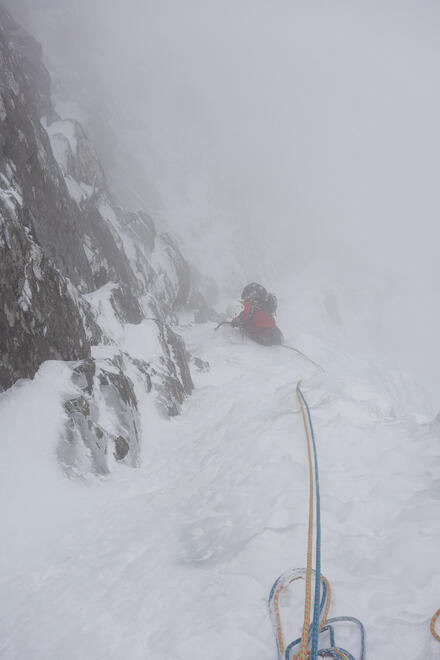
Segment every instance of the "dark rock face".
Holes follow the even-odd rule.
[[[125,254],[121,249],[121,244],[117,245],[115,234],[103,219],[96,205],[96,196],[80,204],[87,229],[84,237],[84,241],[90,255],[89,260],[93,275],[93,284],[92,289],[101,287],[109,281],[120,282],[127,286],[134,286],[133,275],[129,262]]]
[[[133,295],[128,287],[124,285],[114,286],[110,298],[110,300],[116,316],[121,322],[139,324],[144,317],[137,298]]]
[[[41,60],[41,46],[0,7],[0,391],[12,385],[20,377],[32,377],[45,359],[73,361],[70,388],[77,391],[65,404],[66,432],[57,453],[68,474],[107,474],[115,460],[131,466],[139,465],[141,429],[137,394],[153,396],[163,416],[179,415],[183,401],[194,390],[184,342],[171,328],[179,308],[190,308],[200,323],[215,316],[198,287],[204,278],[198,273],[196,278],[171,235],[157,232],[153,220],[146,212],[129,212],[118,205],[107,188],[105,176],[92,144],[78,121],[62,119],[55,113],[50,96],[51,79]],[[138,359],[117,348],[128,332],[139,332],[135,336],[141,343],[149,340],[154,348],[150,361]],[[101,345],[93,355],[107,355],[106,359],[91,356],[93,345]]]
[[[112,295],[112,304],[119,320],[137,324],[145,315],[139,300],[140,295],[146,297],[146,307],[163,319],[187,299],[189,267],[170,237],[157,237],[153,221],[146,213],[129,213],[116,206],[106,188],[105,177],[92,145],[77,121],[55,118],[50,97],[50,77],[41,62],[41,47],[0,7],[0,73],[3,83],[0,89],[0,269],[1,285],[0,324],[0,388],[9,387],[18,377],[32,377],[41,362],[50,358],[73,360],[90,356],[90,345],[102,342],[103,334],[81,294],[112,282],[119,283]],[[53,119],[48,128],[52,146],[40,121],[41,114]],[[156,258],[158,265],[154,268],[150,261],[156,248],[166,254]]]
[[[129,451],[129,445],[127,441],[121,436],[117,436],[115,439],[115,451],[114,456],[118,461],[122,461],[127,455]]]
[[[14,207],[7,208],[1,194],[4,190],[0,187],[0,389],[6,389],[21,377],[32,377],[42,361],[49,359],[73,360],[90,356],[90,347],[83,324],[83,319],[69,288],[69,284],[32,238],[32,232],[21,223],[19,208],[14,216]]]
[[[53,149],[70,193],[75,200],[81,212],[85,228],[83,243],[92,272],[94,289],[101,287],[110,281],[120,283],[136,297],[144,299],[146,310],[163,320],[172,318],[176,310],[190,303],[190,292],[194,291],[191,270],[172,237],[167,234],[157,234],[153,220],[144,212],[127,212],[116,203],[106,186],[105,178],[92,146],[78,123],[72,120],[58,120],[47,126]],[[198,293],[197,307],[207,307],[202,295]]]
[[[46,133],[41,127],[39,113],[51,110],[49,77],[40,60],[40,49],[37,43],[13,21],[7,12],[0,6],[0,76],[2,83],[0,90],[0,276],[1,284],[0,319],[0,388],[9,387],[18,377],[32,377],[41,362],[47,359],[79,359],[91,354],[83,322],[83,316],[77,307],[69,276],[77,283],[91,281],[91,273],[80,239],[80,220],[53,155]]]
[[[31,71],[37,66],[38,58],[28,74],[23,72],[17,59],[18,45],[14,31],[12,42],[17,44],[12,51],[9,45],[9,33],[5,28],[0,34],[0,79],[5,82],[0,89],[0,140],[2,147],[0,158],[0,169],[4,185],[13,189],[20,195],[22,211],[21,222],[32,231],[34,237],[45,253],[57,266],[61,273],[68,276],[75,284],[92,284],[91,272],[83,247],[81,238],[84,230],[79,212],[71,199],[52,152],[48,137],[40,123],[40,113],[43,103],[35,104],[36,90],[40,78],[31,78]],[[39,97],[43,98],[47,91],[44,86],[39,92]],[[0,19],[8,14],[2,9]],[[27,58],[22,56],[21,61],[27,63]]]
[[[2,27],[10,49],[16,59],[18,65],[28,81],[33,103],[39,111],[40,116],[45,115],[50,116],[55,114],[53,108],[50,95],[51,83],[49,73],[42,63],[41,59],[42,53],[41,45],[19,25],[14,20],[4,7],[0,5],[0,24]]]

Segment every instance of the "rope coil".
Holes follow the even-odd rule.
[[[440,616],[440,609],[438,609],[431,619],[430,628],[431,633],[434,638],[435,639],[440,642],[440,635],[436,632],[435,627],[437,620]]]

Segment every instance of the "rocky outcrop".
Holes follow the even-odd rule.
[[[173,416],[178,414],[180,410],[180,406],[183,402],[185,395],[190,395],[194,387],[188,363],[188,354],[185,348],[184,342],[180,336],[171,330],[169,326],[159,321],[156,321],[158,328],[160,341],[163,348],[164,355],[160,358],[162,367],[160,371],[162,378],[160,393],[160,400],[168,415]]]
[[[121,323],[139,324],[144,317],[137,298],[135,297],[127,286],[121,284],[112,289],[110,297],[110,301],[116,317]]]
[[[57,452],[68,474],[108,473],[116,461],[135,467],[139,462],[142,427],[135,387],[153,396],[160,413],[166,417],[177,415],[183,402],[193,389],[186,348],[178,334],[170,327],[180,309],[191,309],[199,322],[215,317],[200,289],[201,275],[195,276],[171,235],[158,231],[148,213],[127,211],[116,202],[107,186],[105,175],[91,141],[78,121],[57,117],[50,96],[50,76],[41,61],[41,47],[0,7],[0,247],[0,390],[8,388],[20,377],[32,377],[42,362],[48,359],[72,361],[72,385],[77,392],[65,402],[66,432]]]
[[[151,314],[163,320],[172,319],[177,309],[196,303],[194,308],[200,316],[199,309],[204,309],[202,316],[209,315],[209,308],[192,280],[192,271],[172,237],[165,233],[158,233],[150,216],[144,212],[128,212],[117,204],[108,190],[102,169],[92,146],[78,122],[69,119],[63,120],[59,119],[46,126],[58,164],[63,174],[69,193],[81,211],[86,229],[83,238],[83,245],[92,273],[94,288],[99,288],[109,281],[122,283],[127,288],[141,301],[140,305],[146,314]]]
[[[85,360],[72,365],[72,384],[76,390],[76,395],[68,399],[64,404],[66,415],[66,432],[58,445],[58,458],[69,475],[109,474],[115,462],[122,462],[132,467],[139,465],[142,425],[135,388],[136,383],[141,391],[153,396],[158,410],[162,416],[169,417],[177,415],[186,396],[192,392],[193,385],[188,366],[186,349],[181,338],[162,322],[144,320],[146,335],[153,333],[163,349],[163,355],[159,354],[151,361],[136,359],[126,352],[116,350],[111,357]]]
[[[19,215],[6,223],[4,214],[0,219],[0,339],[1,348],[0,369],[0,389],[5,389],[21,377],[32,377],[39,364],[48,359],[72,360],[90,356],[90,346],[84,326],[84,320],[69,289],[69,284],[35,242],[29,229],[21,224]]]
[[[84,230],[83,220],[68,192],[66,184],[53,154],[47,133],[40,124],[40,111],[48,109],[49,101],[45,105],[41,100],[47,91],[44,80],[37,94],[36,88],[41,82],[41,77],[33,78],[32,73],[37,66],[38,58],[31,69],[22,70],[21,65],[28,63],[28,57],[19,57],[19,46],[21,42],[28,43],[24,37],[17,41],[16,34],[21,33],[19,28],[14,29],[11,17],[0,32],[0,76],[2,83],[0,90],[0,170],[4,187],[14,191],[19,196],[21,211],[20,222],[30,230],[47,257],[53,261],[61,273],[71,279],[74,284],[84,288],[92,284],[92,274],[83,248],[82,237]],[[2,9],[0,19],[7,17],[7,13]],[[5,202],[5,195],[3,195],[3,209]],[[34,102],[37,96],[40,102]]]
[[[136,397],[131,379],[124,373],[124,359],[120,354],[114,358],[99,362],[88,360],[75,365],[72,372],[72,381],[78,389],[78,395],[66,401],[64,405],[68,418],[66,424],[66,432],[58,447],[58,457],[67,474],[84,476],[91,473],[101,475],[109,474],[113,461],[124,462],[133,467],[140,464],[140,423]]]
[[[15,59],[28,84],[32,102],[39,112],[40,116],[45,115],[51,117],[55,115],[51,99],[51,82],[49,74],[41,59],[42,53],[41,45],[14,20],[4,7],[0,6],[0,21],[1,31],[8,44],[9,48]]]
[[[39,112],[51,112],[50,83],[47,72],[41,64],[39,45],[18,26],[4,9],[0,7],[0,75],[2,82],[0,89],[0,312],[0,388],[5,389],[18,378],[32,376],[43,360],[50,359],[78,359],[90,355],[90,346],[84,326],[84,315],[77,307],[70,280],[84,286],[93,279],[81,241],[81,221],[52,152],[48,137],[40,124]]]
[[[43,122],[50,137],[54,154],[62,170],[65,177],[70,177],[73,181],[81,182],[93,190],[102,190],[106,188],[105,175],[96,153],[91,142],[88,138],[80,123],[74,119],[70,119],[66,122],[58,118],[51,122],[46,113]]]

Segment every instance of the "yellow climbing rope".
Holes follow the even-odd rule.
[[[301,380],[297,386],[297,394],[306,436],[309,473],[309,503],[307,557],[307,569],[293,569],[281,575],[272,586],[268,603],[278,651],[278,660],[316,660],[318,656],[327,656],[344,660],[354,660],[354,655],[342,648],[337,646],[335,641],[334,624],[340,622],[350,622],[359,626],[361,641],[360,660],[365,660],[365,630],[361,622],[354,617],[344,616],[328,618],[331,599],[330,583],[321,573],[321,554],[320,497],[318,463],[314,433],[309,407],[301,389]],[[291,642],[286,646],[283,634],[279,601],[281,592],[298,579],[305,579],[304,620],[300,637]],[[314,515],[313,510],[316,503],[316,568],[312,569],[313,557]],[[330,638],[329,648],[319,648],[319,636],[321,632],[327,632]],[[312,585],[314,581],[314,603],[312,624]],[[295,647],[299,649],[296,654]]]
[[[274,597],[274,606],[276,618],[276,625],[278,640],[279,647],[283,656],[285,652],[285,645],[282,630],[281,617],[279,609],[279,599],[281,591],[286,587],[280,586],[276,593]],[[288,583],[289,585],[296,580],[302,579],[301,575],[292,578]]]
[[[312,590],[312,576],[313,572],[312,568],[313,558],[313,517],[314,495],[314,484],[311,435],[309,425],[303,400],[300,394],[301,381],[299,381],[296,393],[300,406],[307,442],[307,452],[309,468],[309,517],[308,526],[307,557],[304,615],[304,619],[301,638],[301,643],[299,653],[294,655],[293,660],[307,660],[310,656],[310,652],[308,648],[311,614]],[[320,631],[327,618],[331,601],[331,591],[329,582],[324,576],[320,576],[327,586],[327,590],[328,596],[319,628]],[[281,620],[279,615],[278,602],[280,589],[276,596],[276,605],[278,612],[279,631],[281,643],[284,645],[282,638],[281,625]],[[341,660],[346,660],[345,654],[336,651],[340,656]],[[299,578],[294,578],[289,582],[292,582]]]
[[[307,552],[306,584],[305,589],[304,621],[302,630],[300,650],[298,656],[298,660],[307,660],[308,651],[307,650],[310,626],[310,619],[312,592],[311,586],[312,582],[313,541],[313,524],[314,484],[312,455],[311,438],[304,405],[298,389],[302,385],[300,380],[296,392],[300,407],[307,440],[307,451],[309,467],[309,512],[308,529]]]
[[[297,571],[298,573],[289,579],[286,584],[280,584],[277,588],[274,595],[274,607],[276,622],[276,627],[280,652],[284,657],[285,651],[285,644],[282,629],[281,617],[279,609],[279,599],[281,592],[296,580],[305,579],[304,575]],[[327,590],[327,596],[324,609],[321,616],[319,630],[324,626],[327,619],[331,603],[331,587],[329,582],[325,576],[321,575],[321,579]],[[293,656],[293,660],[299,660],[299,653]],[[310,651],[307,651],[307,657],[310,657]]]

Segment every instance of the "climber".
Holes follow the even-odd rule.
[[[241,297],[243,308],[242,312],[233,319],[231,323],[233,327],[240,327],[244,333],[252,340],[265,345],[281,344],[283,340],[282,333],[276,325],[274,317],[277,307],[277,298],[272,294],[267,292],[265,288],[261,285],[256,283],[251,283],[244,288]]]

